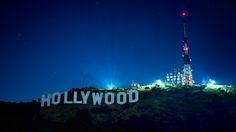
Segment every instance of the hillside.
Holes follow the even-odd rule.
[[[108,105],[104,104],[100,105],[94,105],[90,103],[85,105],[73,104],[61,104],[49,107],[41,107],[39,102],[35,101],[24,103],[14,103],[0,102],[1,123],[1,131],[28,131],[41,132],[48,131],[52,132],[63,131],[85,130],[100,131],[159,131],[182,130],[205,130],[209,131],[214,130],[219,130],[223,131],[231,129],[236,129],[235,123],[236,121],[236,95],[234,92],[230,92],[220,89],[214,91],[198,88],[184,87],[164,89],[156,87],[151,89],[139,90],[139,101],[135,103],[127,103],[123,105],[116,104]],[[100,91],[96,89],[73,89],[69,91],[93,90]],[[113,90],[113,92],[122,91],[124,90]]]

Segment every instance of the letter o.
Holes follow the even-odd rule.
[[[105,93],[105,103],[109,105],[114,103],[114,93],[108,92],[109,93]],[[109,98],[110,95],[110,101],[109,101],[108,97]]]
[[[125,104],[127,100],[126,93],[124,92],[119,92],[117,95],[117,103],[120,104]],[[123,97],[123,101],[121,101],[121,95]]]
[[[61,94],[58,92],[54,93],[53,92],[52,99],[52,104],[55,105],[59,104],[61,100]]]

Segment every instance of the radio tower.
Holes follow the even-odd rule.
[[[186,27],[186,23],[187,11],[185,10],[184,9],[181,13],[181,14],[183,21],[183,39],[182,54],[184,63],[183,72],[182,83],[185,85],[192,85],[194,82],[192,76],[192,71],[191,67],[190,62],[191,61],[189,55],[189,49],[187,36]]]

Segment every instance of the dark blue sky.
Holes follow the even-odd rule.
[[[1,0],[0,6],[0,100],[9,101],[29,101],[39,97],[43,94],[59,91],[65,91],[74,87],[86,87],[93,86],[106,89],[108,84],[112,83],[118,87],[122,87],[129,86],[132,80],[144,84],[150,83],[157,79],[165,79],[166,73],[171,71],[177,67],[182,68],[182,22],[180,15],[181,10],[185,7],[188,11],[188,19],[187,30],[189,38],[190,56],[192,60],[193,75],[195,82],[200,82],[204,79],[212,78],[221,84],[232,84],[236,85],[236,62],[235,57],[236,45],[236,7],[233,0],[187,0],[186,6],[183,6],[182,0],[154,0],[152,1],[144,0],[78,0],[69,2],[54,0],[31,0],[27,1]]]

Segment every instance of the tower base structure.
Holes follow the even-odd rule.
[[[192,77],[192,70],[190,64],[184,64],[183,73],[182,84],[185,85],[193,85],[194,83],[194,81]]]

